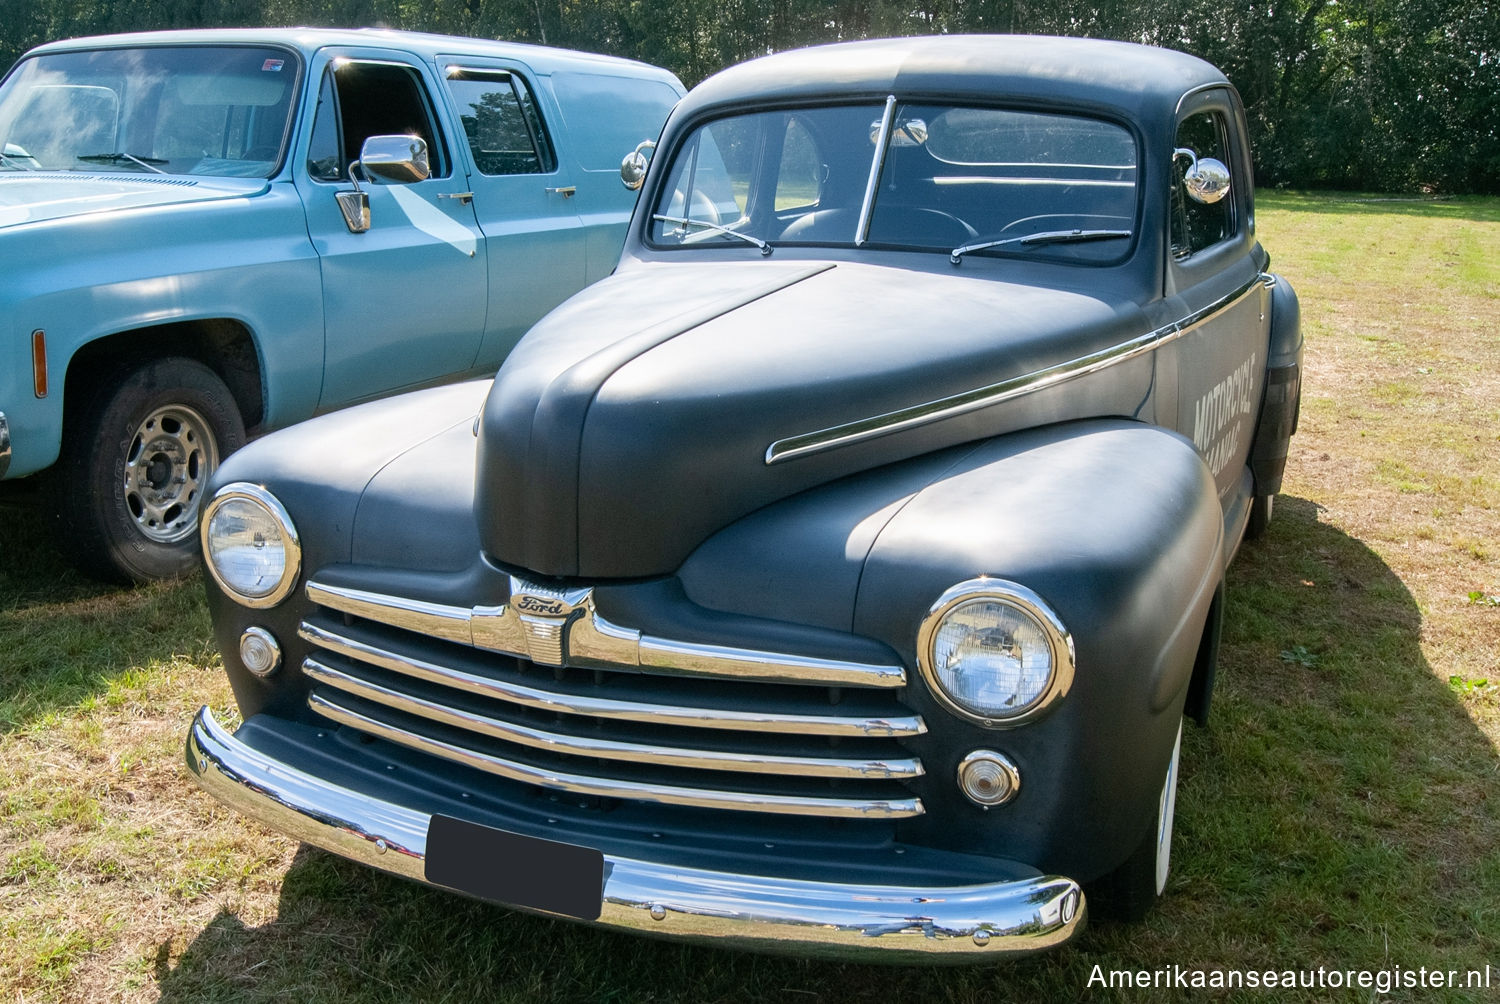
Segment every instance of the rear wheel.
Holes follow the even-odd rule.
[[[1093,890],[1094,901],[1103,915],[1125,921],[1138,921],[1144,918],[1164,891],[1169,874],[1182,734],[1180,723],[1159,798],[1153,825],[1143,836],[1129,858],[1114,871],[1097,881]]]
[[[230,391],[213,371],[193,359],[169,358],[146,362],[126,371],[116,382],[98,381],[69,429],[54,480],[60,546],[82,570],[101,578],[131,583],[178,577],[194,568],[198,552],[197,521],[207,482],[221,460],[244,443],[244,426]]]
[[[1249,517],[1244,537],[1248,540],[1252,540],[1262,537],[1266,533],[1271,522],[1274,505],[1274,495],[1262,495],[1251,498]]]

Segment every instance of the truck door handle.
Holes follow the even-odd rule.
[[[440,193],[436,196],[440,199],[447,198],[459,200],[462,204],[466,204],[472,201],[474,194],[471,190],[470,192],[447,193]]]
[[[562,195],[565,198],[571,198],[576,192],[576,186],[567,186],[563,187],[549,187],[544,190],[549,194],[553,193]]]

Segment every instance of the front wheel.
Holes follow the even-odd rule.
[[[123,582],[141,582],[177,577],[193,569],[198,552],[197,520],[208,481],[221,460],[245,442],[244,426],[234,399],[221,379],[204,364],[182,357],[147,362],[125,372],[116,383],[98,382],[67,433],[54,481],[60,546],[81,570],[98,577]]]
[[[1145,834],[1129,858],[1114,871],[1100,879],[1093,890],[1101,914],[1123,921],[1138,921],[1144,918],[1164,891],[1169,873],[1182,735],[1182,727],[1180,723],[1159,798],[1153,826]]]

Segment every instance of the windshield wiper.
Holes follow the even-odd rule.
[[[954,264],[958,264],[962,255],[972,252],[1010,245],[1020,245],[1024,246],[1083,242],[1132,237],[1132,232],[1128,230],[1095,230],[1074,229],[1070,230],[1045,231],[1023,236],[962,246],[950,252],[950,259]]]
[[[710,230],[716,233],[738,238],[755,246],[760,249],[762,255],[771,255],[772,247],[766,242],[757,238],[715,223],[700,220],[672,217],[661,214],[653,214],[653,220],[672,223],[684,226],[695,226]]]
[[[14,170],[23,171],[29,171],[34,169],[22,165],[4,153],[0,153],[0,165]]]
[[[105,163],[120,163],[131,162],[153,173],[166,174],[154,165],[163,165],[169,162],[165,159],[146,157],[139,157],[123,152],[108,153],[87,155],[78,155],[75,159],[86,162]]]

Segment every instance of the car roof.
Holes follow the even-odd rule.
[[[297,49],[306,56],[325,46],[376,48],[398,48],[430,59],[439,56],[480,56],[521,61],[539,73],[561,69],[664,79],[677,84],[675,77],[666,70],[635,60],[530,44],[375,28],[350,29],[299,27],[295,28],[245,28],[142,32],[77,38],[44,44],[31,51],[36,54],[114,47],[178,45],[273,44]]]
[[[700,84],[678,110],[686,116],[708,107],[752,100],[756,103],[809,100],[832,95],[856,95],[914,97],[925,95],[1112,109],[1123,117],[1159,120],[1164,113],[1170,117],[1184,93],[1206,86],[1228,84],[1222,72],[1194,56],[1162,48],[1107,40],[1042,36],[957,35],[873,40],[814,47],[767,56],[725,70]]]

